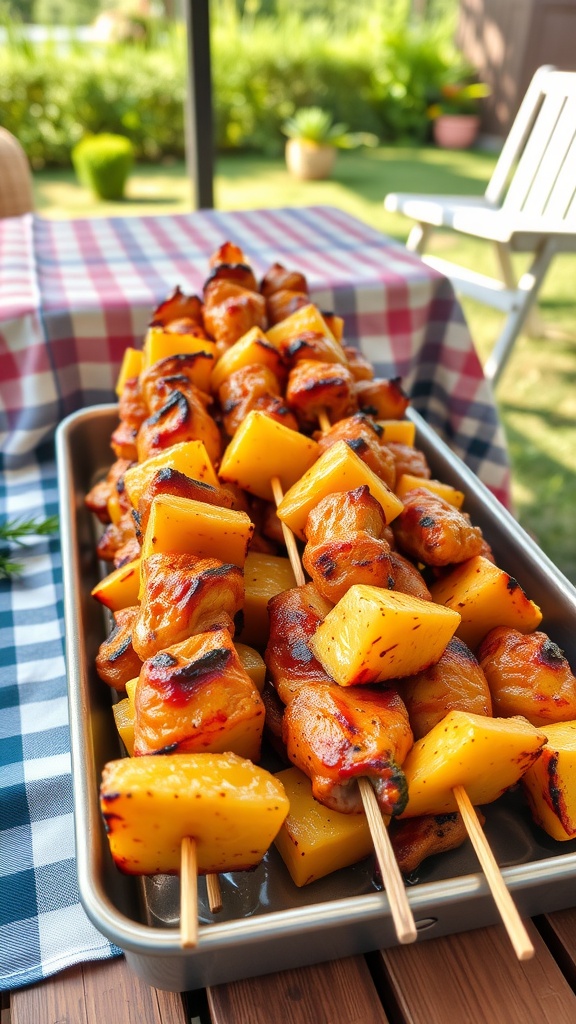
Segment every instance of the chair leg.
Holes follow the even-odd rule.
[[[503,328],[484,366],[484,375],[495,387],[503,371],[512,350],[514,343],[520,332],[532,305],[535,301],[555,252],[553,241],[547,241],[541,245],[537,251],[530,267],[521,277],[516,290],[517,300],[507,317]]]
[[[419,223],[413,226],[409,234],[406,244],[406,248],[410,251],[422,254],[424,251],[433,229],[431,225]]]
[[[512,263],[511,253],[508,245],[504,243],[494,242],[495,247],[500,266],[503,281],[508,289],[515,290],[519,287]],[[526,331],[530,337],[541,337],[545,332],[545,327],[535,304],[529,311],[525,319],[525,323]]]

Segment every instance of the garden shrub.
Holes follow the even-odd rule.
[[[72,150],[72,161],[79,181],[94,192],[97,197],[106,200],[118,200],[124,198],[125,186],[134,162],[134,147],[130,140],[123,136],[106,133],[82,139]]]
[[[354,131],[370,132],[387,142],[424,141],[429,130],[427,107],[455,54],[447,29],[408,24],[405,17],[390,20],[367,9],[364,18],[358,16],[342,30],[337,22],[318,16],[306,17],[284,4],[282,18],[259,16],[244,23],[240,18],[215,17],[212,27],[212,62],[215,141],[218,151],[251,150],[278,155],[285,145],[280,126],[300,107],[321,106]],[[66,53],[57,52],[49,43],[33,46],[12,33],[0,51],[0,122],[20,139],[33,166],[70,164],[71,148],[85,136],[106,132],[130,137],[138,161],[185,156],[184,107],[186,92],[186,43],[183,25],[172,25],[170,30],[160,28],[143,43],[89,45],[74,41]]]

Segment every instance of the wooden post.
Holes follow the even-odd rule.
[[[185,129],[187,165],[192,187],[192,204],[194,209],[212,208],[214,204],[213,195],[213,122],[210,47],[210,25],[209,0],[186,0],[185,5],[187,36],[187,91],[185,107]]]

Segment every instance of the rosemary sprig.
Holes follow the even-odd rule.
[[[6,520],[0,524],[0,543],[5,547],[10,544],[23,545],[28,538],[50,535],[58,530],[58,518],[55,514],[44,518],[26,518]],[[0,578],[7,578],[20,574],[24,564],[12,561],[7,551],[0,550]]]

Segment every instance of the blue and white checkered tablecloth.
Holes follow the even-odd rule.
[[[139,344],[152,307],[177,285],[197,291],[206,272],[209,254],[227,238],[243,247],[259,273],[274,260],[307,272],[316,301],[344,316],[347,335],[391,376],[395,368],[409,384],[415,405],[504,502],[509,495],[509,469],[504,440],[494,404],[457,302],[447,282],[399,246],[339,211],[321,208],[227,214],[212,212],[176,217],[110,219],[53,223],[29,216],[0,221],[0,520],[56,514],[58,501],[53,442],[56,424],[76,408],[110,401],[125,345]],[[25,564],[20,578],[0,582],[0,988],[17,988],[39,980],[75,963],[109,957],[118,953],[91,925],[80,906],[76,882],[65,663],[61,563],[58,537],[32,540],[13,556]]]

